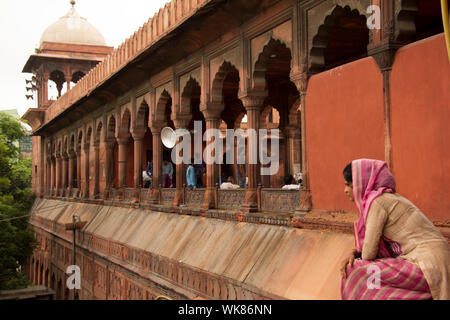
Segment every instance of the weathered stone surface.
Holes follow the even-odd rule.
[[[71,221],[73,213],[80,215],[82,221],[88,222],[81,232],[81,241],[82,255],[89,251],[94,254],[94,265],[101,269],[97,262],[101,256],[107,257],[111,264],[120,266],[130,271],[137,272],[143,279],[148,278],[164,286],[169,281],[174,292],[189,292],[191,297],[198,296],[209,299],[229,298],[234,299],[240,296],[260,296],[266,298],[307,299],[340,299],[339,287],[340,283],[339,264],[343,257],[353,247],[353,239],[350,235],[220,220],[202,217],[186,216],[155,212],[139,209],[102,206],[91,204],[38,199],[33,211],[32,223],[37,229],[44,228],[46,232],[55,234],[70,242],[71,234],[59,227]],[[57,226],[52,231],[43,221],[50,221]],[[114,292],[109,298],[124,296],[120,293]],[[114,284],[114,290],[121,290],[121,286]],[[112,283],[104,283],[107,288]],[[126,293],[124,297],[133,298]],[[101,287],[95,290],[107,290]]]

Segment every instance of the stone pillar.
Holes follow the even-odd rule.
[[[60,194],[61,187],[62,183],[61,179],[62,175],[62,158],[60,154],[58,152],[56,155],[56,175],[55,179],[56,195],[59,196]]]
[[[155,126],[151,127],[153,143],[153,174],[152,191],[152,195],[151,202],[155,203],[159,202],[160,191],[159,187],[162,182],[162,151],[161,132],[162,126]]]
[[[51,164],[52,164],[51,156],[49,155],[47,156],[46,169],[46,194],[49,195],[51,194],[52,182],[52,168]]]
[[[301,160],[302,160],[301,164],[303,177],[303,181],[302,186],[300,192],[300,201],[299,208],[294,215],[295,219],[301,218],[308,212],[312,209],[312,201],[309,181],[309,177],[307,157],[306,130],[306,114],[307,110],[306,99],[306,92],[308,81],[308,74],[305,72],[301,72],[291,76],[291,81],[295,84],[300,95],[301,115],[301,121],[300,125],[301,129]],[[302,70],[306,71],[306,65],[304,62],[302,65]]]
[[[72,149],[69,153],[69,161],[68,166],[69,164],[68,175],[68,186],[69,194],[71,194],[72,189],[74,186],[74,170],[76,159],[76,155],[74,151]]]
[[[76,162],[77,160],[77,184],[76,186],[78,190],[78,194],[81,194],[81,157],[82,152],[81,151],[81,147],[80,145],[77,149],[76,155],[77,157]]]
[[[82,194],[84,198],[88,199],[90,197],[89,193],[90,175],[90,160],[89,158],[90,146],[89,144],[85,144],[83,149],[84,151],[84,160],[85,166],[84,175],[85,181]]]
[[[100,152],[100,145],[99,141],[95,141],[94,144],[94,194],[93,198],[96,199],[100,198],[100,172],[99,168],[100,162],[99,164]]]
[[[51,162],[51,195],[53,196],[55,192],[56,186],[56,158],[52,157]]]
[[[69,159],[68,154],[64,152],[63,156],[62,175],[62,196],[65,196],[68,185],[68,171],[69,163],[68,165]]]
[[[257,161],[259,158],[258,154],[259,150],[259,120],[261,107],[267,95],[267,92],[253,92],[241,98],[243,104],[247,111],[248,129],[253,129],[256,133],[256,148],[251,146],[252,141],[248,138],[249,148],[249,161],[250,157],[250,152],[255,151],[258,153],[254,156]],[[247,167],[248,183],[248,187],[245,198],[245,201],[241,208],[242,212],[257,212],[258,210],[257,189],[260,178],[259,164],[251,164],[250,161]]]
[[[142,162],[143,146],[143,139],[145,134],[145,130],[144,132],[140,131],[133,133],[134,147],[134,187],[137,188],[142,188],[142,170],[143,166]]]
[[[208,159],[215,155],[207,154],[206,164],[207,181],[206,190],[202,207],[205,210],[212,209],[216,207],[216,182],[218,178],[218,172],[216,169],[217,164],[212,162],[212,159]],[[219,129],[219,124],[220,114],[224,107],[223,105],[213,105],[211,103],[203,113],[205,117],[206,123],[206,132],[207,146],[215,141],[211,141],[211,129]]]
[[[106,141],[106,158],[105,169],[106,175],[105,173],[106,183],[106,190],[107,190],[113,187],[113,183],[114,175],[113,177],[114,165],[114,150],[115,140],[113,139],[109,139],[111,140]]]
[[[176,144],[176,154],[177,160],[176,171],[176,189],[174,199],[172,205],[174,206],[178,206],[185,203],[184,195],[184,186],[186,183],[186,165],[181,159],[185,154],[181,154],[181,144]],[[176,129],[187,129],[188,126],[192,117],[191,115],[182,116],[182,119],[178,118],[174,119],[174,124]],[[182,141],[182,137],[179,137],[177,143]]]
[[[39,106],[43,106],[47,104],[48,102],[48,81],[50,77],[50,74],[48,73],[44,73],[44,74],[41,79],[42,79],[41,91],[40,89],[38,92],[38,96]]]
[[[126,138],[119,138],[117,139],[118,145],[118,176],[119,174],[118,181],[118,188],[122,188],[126,187],[126,164],[127,160],[126,158],[127,154],[126,154],[128,142],[128,137]]]

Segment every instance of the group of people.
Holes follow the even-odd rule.
[[[192,160],[186,172],[187,187],[191,188],[203,188],[203,176],[206,175],[206,165],[203,161],[202,164],[193,164]],[[162,188],[174,188],[173,177],[174,170],[172,162],[165,159],[164,158],[162,166]],[[144,188],[152,188],[153,178],[153,163],[148,160],[146,170],[142,173],[144,185]]]
[[[166,160],[163,160],[162,169],[162,187],[165,188],[172,188],[173,186],[173,170],[174,172],[173,166],[171,162]],[[153,177],[153,163],[150,161],[147,162],[147,167],[145,171],[143,171],[143,175],[144,187],[146,188],[150,188],[152,187]]]
[[[186,173],[186,177],[187,187],[190,189],[199,188],[203,188],[203,176],[206,175],[206,165],[203,161],[202,164],[194,164],[194,159],[191,159],[191,161],[187,169]]]

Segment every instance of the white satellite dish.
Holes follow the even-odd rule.
[[[164,146],[170,149],[171,149],[175,146],[176,142],[176,136],[175,132],[172,128],[168,127],[166,127],[162,129],[161,134],[161,139]]]

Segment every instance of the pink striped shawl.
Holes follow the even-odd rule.
[[[353,194],[355,202],[360,214],[359,219],[354,223],[355,245],[358,252],[362,251],[364,240],[368,213],[371,205],[374,199],[386,192],[395,193],[396,185],[394,178],[387,166],[386,162],[377,160],[363,159],[352,161]],[[380,241],[378,257],[394,257],[400,255],[401,251],[395,243],[383,236]],[[392,250],[394,246],[396,250]]]

